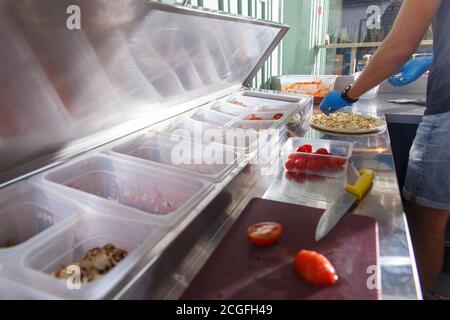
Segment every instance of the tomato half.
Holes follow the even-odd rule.
[[[252,243],[257,246],[268,246],[274,244],[281,237],[282,231],[282,227],[280,224],[272,222],[264,222],[256,224],[250,226],[247,230],[247,235]]]
[[[335,269],[331,262],[327,258],[320,254],[316,252],[312,251],[302,250],[297,255],[295,259],[294,266],[296,271],[299,276],[307,282],[313,285],[321,287],[326,286],[333,286],[338,279]]]

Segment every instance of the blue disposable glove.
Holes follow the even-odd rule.
[[[328,115],[341,109],[348,106],[350,106],[353,104],[346,101],[341,97],[341,93],[336,91],[333,91],[328,94],[327,94],[323,100],[320,105],[320,110],[327,115]]]
[[[411,60],[406,63],[402,68],[399,73],[389,78],[389,83],[393,86],[398,87],[405,86],[416,81],[426,72],[430,69],[432,65],[433,57],[426,57],[428,58],[423,58]]]

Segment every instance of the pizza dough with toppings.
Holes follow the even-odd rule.
[[[386,125],[385,121],[381,119],[369,116],[362,115],[349,112],[338,112],[328,115],[322,114],[314,116],[311,122],[311,126],[320,130],[339,133],[358,134],[377,132],[385,129]]]

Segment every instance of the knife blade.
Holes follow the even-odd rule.
[[[375,175],[374,170],[365,169],[360,170],[360,176],[354,185],[347,185],[341,195],[329,206],[321,217],[316,228],[315,239],[316,241],[320,241],[329,234],[343,217],[353,206],[357,201],[362,200],[372,186]]]

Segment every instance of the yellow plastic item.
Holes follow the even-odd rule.
[[[360,176],[355,185],[347,185],[345,188],[346,191],[354,195],[359,199],[357,200],[362,200],[367,193],[370,189],[373,183],[373,181],[375,177],[375,173],[373,170],[367,169],[362,169],[360,172]]]

